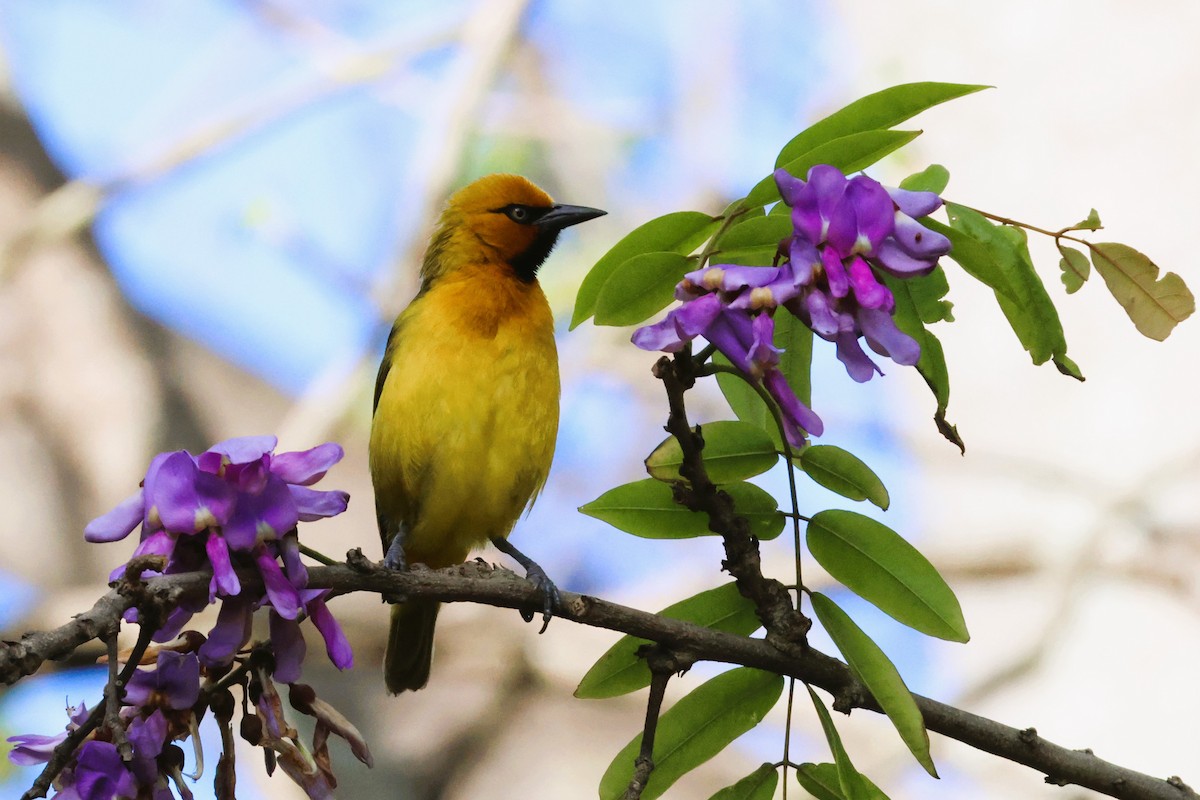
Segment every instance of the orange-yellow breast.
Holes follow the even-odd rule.
[[[549,472],[558,425],[559,377],[551,311],[537,281],[518,281],[502,261],[463,265],[435,280],[401,315],[388,355],[392,364],[382,385],[371,431],[370,463],[381,521],[390,527],[402,521],[408,530],[405,548],[408,563],[424,563],[434,568],[461,562],[476,547],[497,536],[506,537],[522,511],[541,488]]]

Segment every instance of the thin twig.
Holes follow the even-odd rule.
[[[654,768],[653,756],[655,735],[667,684],[670,678],[677,670],[663,663],[652,654],[646,658],[651,670],[651,682],[641,745],[635,764],[634,774],[621,800],[639,800],[644,792]]]

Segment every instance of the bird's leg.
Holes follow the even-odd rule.
[[[408,567],[404,546],[408,532],[407,526],[400,522],[395,533],[391,539],[384,557],[384,566],[391,570],[407,571]]]
[[[543,618],[543,625],[540,633],[544,632],[547,627],[555,609],[560,606],[561,600],[556,586],[541,567],[534,561],[525,555],[503,537],[492,537],[491,542],[500,551],[516,560],[526,570],[526,579],[533,583],[544,595]],[[527,623],[532,620],[535,613],[521,609],[520,613]]]

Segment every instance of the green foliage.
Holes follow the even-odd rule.
[[[694,624],[745,637],[761,627],[754,605],[740,594],[735,583],[731,582],[720,587],[704,591],[661,610],[657,616],[690,622]],[[639,690],[650,685],[651,673],[645,661],[636,652],[650,641],[624,635],[587,672],[574,692],[576,697],[590,699],[610,698]]]
[[[941,164],[931,164],[919,173],[915,173],[901,181],[899,188],[911,191],[926,191],[941,195],[947,186],[950,178],[949,171]]]
[[[682,211],[665,215],[646,222],[625,236],[595,264],[581,283],[571,324],[571,330],[593,316],[602,290],[619,267],[632,258],[646,253],[669,252],[681,255],[689,254],[711,237],[721,223],[721,219],[700,212]]]
[[[681,254],[669,252],[642,253],[627,260],[614,270],[611,277],[602,287],[596,301],[594,323],[598,325],[621,326],[639,324],[673,302],[675,286],[694,265],[694,260]]]
[[[890,87],[863,97],[810,126],[791,140],[782,148],[776,161],[776,167],[782,166],[821,144],[857,131],[891,128],[936,105],[991,87],[987,86],[930,82],[916,82]]]
[[[703,425],[701,431],[704,440],[703,459],[708,476],[714,483],[723,484],[746,479],[765,472],[773,467],[779,458],[775,445],[766,431],[755,425],[737,421],[717,421]],[[645,460],[647,471],[653,478],[668,482],[681,480],[679,469],[683,461],[682,450],[675,436],[668,436]]]
[[[779,675],[743,667],[723,673],[699,686],[662,715],[658,723],[653,752],[654,768],[642,796],[643,800],[652,800],[662,795],[679,777],[713,757],[735,739],[757,725],[778,700],[785,680]],[[624,793],[633,774],[635,760],[640,750],[642,737],[640,733],[622,749],[602,777],[599,792],[601,800],[618,800]]]
[[[1168,272],[1159,279],[1159,268],[1148,257],[1129,246],[1117,243],[1097,243],[1090,246],[1092,263],[1112,294],[1122,306],[1140,333],[1149,338],[1162,341],[1168,337],[1176,325],[1191,315],[1195,309],[1195,297],[1177,274]]]
[[[846,173],[862,170],[915,139],[922,132],[860,129],[859,131],[824,142],[788,161],[782,165],[791,175],[804,178],[811,167],[818,164],[831,164]],[[749,207],[761,206],[779,200],[780,196],[773,173],[760,181],[745,198],[745,205]]]
[[[1065,373],[1082,380],[1077,368],[1066,354],[1067,346],[1057,311],[1032,263],[1024,230],[1008,225],[995,225],[973,209],[947,202],[946,207],[952,227],[983,246],[992,262],[1001,269],[1016,292],[1015,299],[997,292],[997,300],[1011,327],[1036,365],[1051,360]]]
[[[927,325],[942,321],[953,322],[952,303],[943,299],[949,290],[949,285],[943,268],[939,265],[927,275],[903,279],[904,284],[922,322]]]
[[[718,248],[713,257],[715,262],[751,265],[771,265],[774,261],[780,241],[791,236],[793,231],[790,217],[782,216],[766,216],[758,215],[732,225],[717,241]]]
[[[833,445],[814,445],[805,449],[798,458],[800,467],[818,484],[846,498],[857,501],[867,500],[885,511],[891,502],[886,488],[880,479],[865,463],[849,452]]]
[[[797,768],[797,779],[801,786],[817,800],[848,800],[842,790],[837,765],[832,763],[803,763]],[[859,778],[862,785],[861,796],[870,800],[887,800],[887,796],[868,778],[860,774]]]
[[[824,703],[811,687],[806,685],[809,694],[817,714],[834,759],[837,783],[840,793],[834,796],[851,800],[875,800],[870,791],[869,782],[855,768],[845,749],[831,717]],[[822,788],[832,788],[829,784],[828,773],[823,774]]]
[[[1096,208],[1092,208],[1086,218],[1066,230],[1085,230],[1094,231],[1099,230],[1103,227]]]
[[[711,534],[707,514],[692,511],[675,502],[672,487],[655,479],[649,478],[614,488],[578,509],[583,513],[604,521],[625,532],[646,538],[682,539]],[[779,511],[775,499],[767,492],[752,484],[740,482],[720,486],[733,500],[736,513],[748,521],[751,534],[762,540],[774,539],[782,532],[786,519]]]
[[[807,525],[807,544],[814,558],[838,581],[900,622],[928,635],[957,642],[967,642],[969,635],[960,606],[953,592],[931,563],[909,543],[887,526],[871,518],[850,511],[830,510],[815,514]]]
[[[931,776],[938,777],[929,750],[929,739],[920,710],[896,668],[883,652],[840,607],[823,594],[811,591],[810,596],[815,614],[854,673],[868,689],[887,715],[916,759]]]
[[[1090,264],[1086,256],[1080,251],[1064,245],[1059,241],[1058,249],[1062,257],[1060,261],[1061,279],[1068,294],[1078,291],[1090,275]]]
[[[884,282],[892,292],[895,302],[894,320],[899,329],[915,339],[920,346],[920,358],[916,366],[918,371],[929,387],[937,404],[934,417],[935,424],[944,437],[964,451],[965,446],[954,425],[949,422],[946,417],[950,395],[949,374],[940,342],[926,327],[910,284],[912,279],[900,279],[884,274]],[[936,299],[927,293],[921,302],[928,308]]]
[[[774,765],[765,762],[749,775],[734,784],[719,791],[708,800],[772,800],[778,783],[779,776]]]

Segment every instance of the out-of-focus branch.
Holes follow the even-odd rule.
[[[788,655],[764,640],[741,637],[615,604],[595,597],[564,592],[557,617],[644,638],[701,660],[749,666],[796,678],[832,693],[838,710],[847,712],[856,707],[879,711],[878,705],[842,662],[810,648],[798,656]],[[1020,730],[922,696],[915,696],[928,728],[975,748],[1042,772],[1048,782],[1060,785],[1076,784],[1122,800],[1200,800],[1199,796],[1176,777],[1164,781],[1100,759],[1087,750],[1072,750],[1040,738],[1032,728]],[[448,602],[471,602],[519,610],[541,600],[540,590],[507,570],[476,561],[438,571],[419,569],[399,573],[378,567],[353,550],[348,564],[310,568],[310,585],[315,588],[332,588],[336,594],[364,591],[390,596],[419,597]],[[26,635],[20,642],[0,644],[0,681],[12,683],[48,659],[66,655],[73,647],[103,635],[133,603],[174,607],[182,598],[207,592],[211,575],[204,572],[152,578],[139,593],[110,591],[91,610],[56,630]],[[256,576],[249,572],[239,576],[246,587],[255,587]]]

